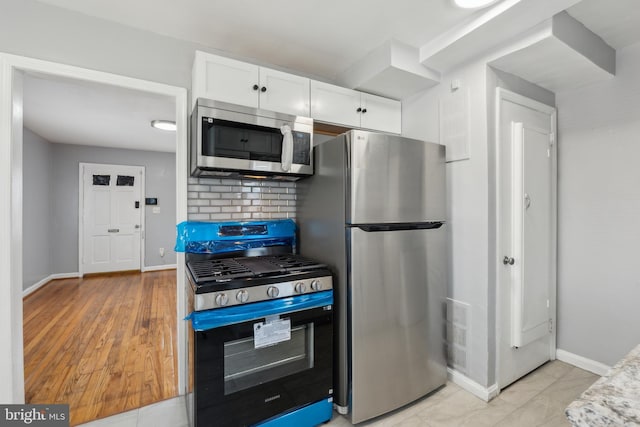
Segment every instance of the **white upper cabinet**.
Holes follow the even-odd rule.
[[[309,117],[310,111],[310,79],[262,67],[260,67],[260,99],[259,104],[261,108],[300,116]]]
[[[361,93],[361,127],[367,129],[372,129],[401,134],[401,102],[394,100],[378,96],[365,93]]]
[[[309,79],[243,62],[202,52],[196,51],[193,73],[193,100],[204,98],[237,104],[255,108],[260,108],[293,115],[309,116],[309,99],[310,87]]]
[[[203,98],[299,116],[311,117],[315,120],[352,128],[359,128],[401,134],[401,102],[322,82],[224,57],[196,51],[193,69],[192,93],[193,103],[199,98]]]
[[[208,54],[196,50],[193,72],[193,102],[198,98],[204,98],[232,103],[251,107],[258,108],[259,66],[231,59]]]
[[[401,103],[397,101],[317,81],[311,81],[311,117],[315,120],[337,124],[343,126],[375,130],[399,134],[401,133]]]
[[[357,111],[360,107],[360,92],[353,90],[329,84],[316,81],[311,81],[311,117],[315,120],[343,125],[349,127],[360,127],[360,113]]]

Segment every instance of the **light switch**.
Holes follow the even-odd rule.
[[[160,207],[158,206],[154,206],[152,209],[153,214],[159,214],[160,212]]]

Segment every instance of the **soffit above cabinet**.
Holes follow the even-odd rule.
[[[597,34],[609,45],[616,49],[621,49],[636,43],[640,41],[640,3],[636,0],[617,0],[613,1],[593,0],[585,0],[566,10],[568,14],[586,26],[588,29]]]
[[[518,38],[524,30],[532,28],[549,18],[578,3],[581,0],[504,0],[483,13],[468,21],[454,27],[420,48],[420,61],[424,66],[443,73],[499,47],[512,42]]]
[[[395,99],[403,99],[440,83],[440,75],[462,64],[493,51],[498,52],[502,46],[510,46],[520,40],[524,30],[535,28],[559,13],[579,2],[579,0],[503,0],[485,11],[474,14],[466,21],[459,24],[418,48],[393,39],[387,41],[353,64],[337,76],[337,81],[343,86]],[[560,58],[565,58],[560,49],[555,49],[552,42],[545,47],[552,47],[552,53],[559,52]],[[574,58],[576,63],[581,62],[580,58]],[[578,65],[568,70],[580,69]]]
[[[440,74],[420,64],[419,59],[419,49],[396,40],[389,40],[355,63],[338,76],[338,80],[343,86],[398,100],[434,86],[440,82]]]
[[[604,42],[601,38],[565,12],[561,12],[551,19],[538,26],[534,35],[529,37],[530,43],[524,47],[509,53],[491,62],[490,65],[498,69],[518,76],[553,92],[559,92],[572,89],[601,80],[611,78],[615,75],[615,50]]]

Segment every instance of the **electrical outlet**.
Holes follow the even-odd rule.
[[[161,247],[160,249],[159,247],[159,253],[161,257],[164,257],[165,251],[165,249]]]

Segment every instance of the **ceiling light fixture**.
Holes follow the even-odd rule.
[[[453,0],[454,5],[460,8],[469,9],[474,9],[486,7],[492,4],[497,2],[499,0]]]
[[[155,128],[167,131],[176,131],[176,123],[172,121],[164,120],[152,120],[151,122],[151,126]]]

